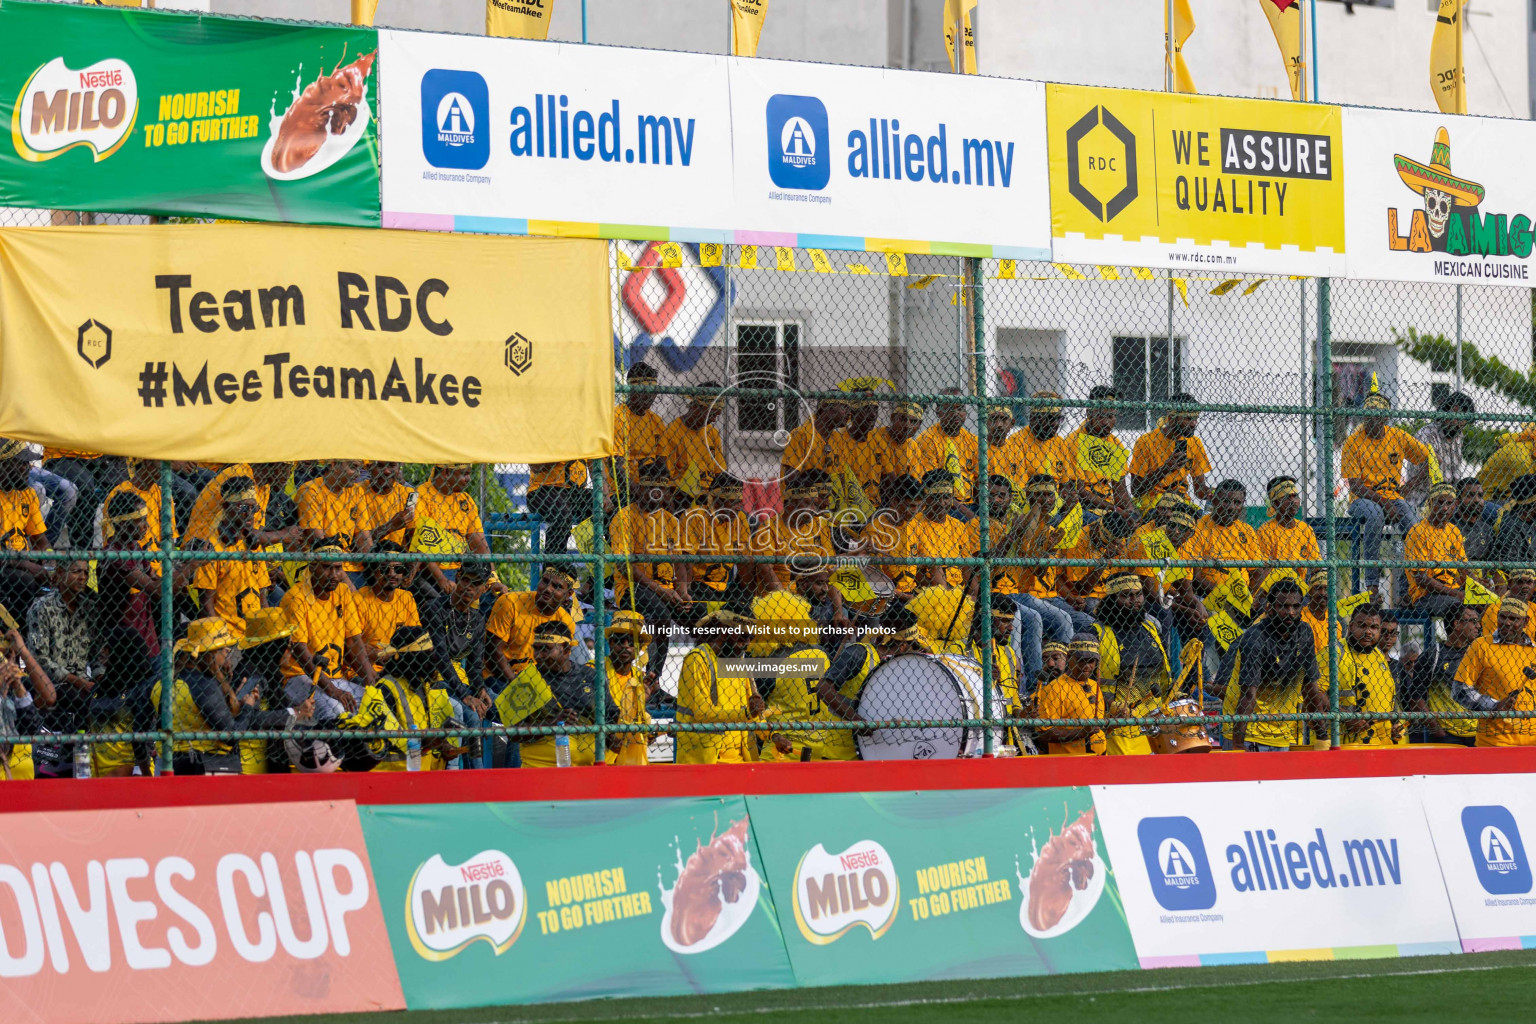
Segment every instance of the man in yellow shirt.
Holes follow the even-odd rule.
[[[1378,605],[1366,604],[1356,609],[1351,616],[1338,663],[1339,708],[1342,715],[1354,712],[1385,714],[1399,710],[1396,681],[1380,644],[1382,612]],[[1390,747],[1405,740],[1406,722],[1377,718],[1348,718],[1341,722],[1342,737],[1347,742]],[[1327,652],[1320,656],[1320,670],[1326,664]]]
[[[832,509],[857,508],[867,515],[879,504],[881,482],[896,471],[897,459],[892,449],[889,432],[878,429],[879,404],[868,396],[874,393],[869,389],[850,389],[850,416],[847,426],[834,434],[833,448],[842,463],[831,471],[834,494]],[[855,484],[861,489],[864,498],[848,493]]]
[[[610,467],[608,493],[614,494],[621,506],[633,500],[638,472],[642,463],[657,459],[665,460],[667,454],[664,441],[665,424],[652,409],[658,397],[655,393],[632,391],[626,394],[623,401],[615,407],[613,417],[615,456],[609,465],[618,465],[621,478],[616,480]],[[659,379],[657,371],[648,364],[638,363],[630,368],[626,376],[628,384],[639,387],[655,386]]]
[[[1075,611],[1093,615],[1105,595],[1104,578],[1129,569],[1110,567],[1109,560],[1130,558],[1128,541],[1135,533],[1135,522],[1117,509],[1109,509],[1103,516],[1084,527],[1076,544],[1060,552],[1060,557],[1069,560],[1096,560],[1098,565],[1067,566],[1058,571],[1057,584],[1062,600]]]
[[[938,469],[947,472],[953,482],[953,493],[957,503],[954,512],[964,519],[970,518],[970,510],[964,507],[973,501],[976,490],[978,467],[978,439],[965,425],[969,406],[960,402],[942,402],[937,407],[937,421],[915,439],[917,463],[913,468],[914,475],[925,477]],[[944,388],[941,394],[955,396],[963,394],[959,388]]]
[[[161,490],[159,484],[159,463],[153,460],[129,458],[126,462],[129,472],[129,479],[117,485],[110,490],[103,502],[103,507],[118,493],[131,493],[143,500],[149,513],[144,537],[140,545],[143,549],[160,548],[162,532]],[[171,513],[172,540],[179,540],[175,519],[175,504],[173,495]]]
[[[28,482],[30,466],[38,457],[24,442],[0,438],[0,549],[16,552],[47,549],[46,527],[39,498]],[[25,613],[49,577],[49,570],[39,563],[21,556],[0,564],[0,603]]]
[[[1536,684],[1536,648],[1526,630],[1531,606],[1517,599],[1505,598],[1499,613],[1498,627],[1494,635],[1473,640],[1456,672],[1454,694],[1459,703],[1470,710],[1484,712],[1536,712],[1532,689]],[[1478,720],[1476,746],[1515,746],[1536,745],[1536,718],[1486,717]]]
[[[1130,492],[1142,509],[1151,508],[1162,493],[1173,493],[1188,502],[1191,491],[1200,501],[1211,501],[1212,493],[1205,476],[1211,472],[1211,465],[1203,442],[1195,433],[1198,423],[1198,413],[1171,413],[1157,427],[1139,438],[1133,448],[1129,469],[1131,476]],[[1197,400],[1189,393],[1178,393],[1170,401],[1180,404],[1196,404]]]
[[[916,403],[898,403],[892,406],[887,426],[874,428],[870,435],[870,445],[881,449],[890,460],[884,476],[904,477],[915,475],[918,458],[915,438],[920,429],[924,413],[923,407]]]
[[[705,490],[716,475],[727,471],[727,457],[718,429],[713,425],[723,412],[724,403],[709,396],[695,395],[689,397],[684,414],[665,426],[662,444],[674,487],[677,507],[687,506],[702,498]],[[696,386],[720,391],[721,385],[715,381],[704,381]]]
[[[636,657],[644,638],[644,620],[637,613],[621,610],[614,614],[612,622],[604,631],[608,650],[606,679],[608,688],[608,700],[604,720],[615,725],[615,730],[607,734],[605,759],[608,764],[629,765],[645,765],[649,763],[648,750],[652,734],[640,731],[629,732],[617,727],[650,725],[652,721],[646,705],[654,690],[647,685],[635,666]]]
[[[375,542],[386,541],[400,546],[403,551],[410,539],[406,532],[414,517],[415,490],[401,480],[401,463],[391,461],[375,461],[370,464],[368,480],[361,490],[361,515],[360,526],[367,531]]]
[[[1482,611],[1481,624],[1481,635],[1493,636],[1497,629],[1499,613],[1504,600],[1513,599],[1529,603],[1536,597],[1536,569],[1521,568],[1510,570],[1507,575],[1508,585],[1504,598],[1486,605]],[[1536,641],[1536,617],[1528,617],[1526,625],[1527,634]]]
[[[237,641],[244,639],[246,619],[268,604],[268,591],[271,586],[270,563],[260,560],[213,560],[195,562],[190,586],[197,590],[202,617],[223,619]],[[209,548],[215,552],[249,552],[255,532],[253,522],[257,509],[257,495],[254,480],[246,475],[225,478],[222,486],[224,509]]]
[[[1075,453],[1069,452],[1065,438],[1059,435],[1063,417],[1061,406],[1032,406],[1026,427],[1012,436],[1013,443],[1020,449],[1021,474],[1027,469],[1028,478],[1038,475],[1050,476],[1063,489],[1073,478],[1072,467],[1075,462]],[[1061,400],[1056,392],[1040,391],[1031,396],[1036,399]]]
[[[989,475],[1000,475],[1007,478],[1012,488],[1021,492],[1026,488],[1030,478],[1037,470],[1030,451],[1018,439],[1021,432],[1013,432],[1014,414],[1010,405],[992,405],[987,412],[987,431]]]
[[[609,522],[608,545],[614,558],[615,608],[627,608],[641,614],[654,629],[646,675],[658,676],[664,667],[670,643],[665,626],[680,624],[689,617],[691,566],[684,562],[674,562],[671,558],[683,552],[679,520],[671,511],[672,485],[667,463],[661,458],[641,463],[637,471],[637,489],[634,500],[617,511]]]
[[[1461,533],[1451,520],[1457,503],[1456,487],[1443,481],[1430,487],[1426,518],[1409,529],[1405,543],[1405,555],[1408,560],[1430,562],[1467,561]],[[1432,618],[1440,618],[1460,608],[1465,594],[1466,570],[1457,568],[1411,569],[1407,572],[1412,614]]]
[[[723,561],[694,563],[690,570],[693,582],[702,586],[715,599],[750,600],[758,574],[758,567],[748,562],[724,560],[750,555],[753,535],[750,520],[743,509],[743,486],[741,481],[726,473],[720,473],[709,482],[706,496],[707,504],[686,509],[680,518],[680,543],[682,551],[691,555],[720,557]]]
[[[1067,647],[1066,672],[1040,685],[1035,698],[1038,718],[1065,721],[1117,717],[1124,710],[1107,708],[1098,680],[1099,660],[1099,639],[1094,633],[1078,633]],[[1106,739],[1102,726],[1092,724],[1084,726],[1059,725],[1037,729],[1037,738],[1047,743],[1048,754],[1099,755],[1106,753]]]
[[[1211,513],[1200,520],[1193,535],[1181,551],[1181,557],[1191,560],[1209,559],[1219,564],[1215,567],[1194,569],[1196,591],[1203,597],[1228,574],[1226,563],[1236,561],[1263,561],[1264,556],[1255,531],[1243,518],[1246,502],[1246,488],[1239,481],[1228,479],[1217,485],[1212,502]],[[1251,589],[1263,570],[1256,568],[1245,568]]]
[[[1083,424],[1064,439],[1070,464],[1067,469],[1069,477],[1076,485],[1076,497],[1088,509],[1104,510],[1118,508],[1130,514],[1135,508],[1126,480],[1130,453],[1114,432],[1118,414],[1112,409],[1092,408],[1085,411]],[[1120,395],[1111,387],[1101,385],[1090,390],[1089,401],[1119,401]]]
[[[782,491],[783,513],[771,517],[758,528],[752,539],[752,553],[760,562],[756,583],[761,594],[773,589],[793,589],[795,567],[828,566],[835,555],[830,523],[825,513],[827,498],[827,474],[817,468],[796,471],[784,479]]]
[[[923,508],[906,525],[913,555],[925,558],[945,558],[968,557],[976,553],[972,548],[972,535],[966,524],[953,517],[956,501],[954,494],[954,475],[943,467],[928,471],[922,480]],[[958,587],[964,582],[965,571],[962,567],[931,564],[917,567],[917,576],[920,583]]]
[[[1361,558],[1372,560],[1379,559],[1383,525],[1387,522],[1398,523],[1405,532],[1417,522],[1416,510],[1401,497],[1404,486],[1403,474],[1405,463],[1417,467],[1406,484],[1411,490],[1428,471],[1433,455],[1427,446],[1400,429],[1390,426],[1386,416],[1370,416],[1344,443],[1341,455],[1341,474],[1349,483],[1351,501],[1348,514],[1361,522]],[[1391,407],[1385,396],[1374,390],[1364,400],[1363,407],[1368,410],[1385,410]],[[1366,589],[1376,589],[1381,573],[1377,568],[1366,568],[1363,573]]]
[[[753,619],[723,609],[705,616],[694,624],[698,645],[685,656],[678,685],[676,721],[680,724],[738,723],[759,720],[768,706],[749,677],[722,675],[719,659],[739,659],[746,654]],[[757,742],[752,732],[739,729],[730,731],[678,731],[676,742],[676,764],[744,763],[757,760]]]
[[[1270,479],[1266,488],[1271,516],[1255,533],[1260,554],[1264,559],[1274,561],[1302,560],[1321,561],[1320,549],[1315,533],[1307,523],[1297,518],[1301,504],[1299,488],[1296,479],[1287,475]],[[1300,576],[1305,577],[1308,568],[1292,566]]]
[[[369,562],[365,571],[369,584],[356,592],[356,605],[362,632],[362,638],[377,672],[391,671],[387,657],[381,660],[379,651],[393,645],[393,639],[400,627],[421,627],[417,603],[409,588],[409,565],[402,561]],[[382,541],[375,549],[375,554],[386,555],[401,553],[398,545]]]
[[[1268,613],[1234,640],[1220,664],[1228,674],[1222,712],[1235,715],[1264,715],[1297,714],[1303,709],[1320,710],[1319,661],[1311,631],[1301,624],[1302,592],[1295,580],[1283,579],[1270,585]],[[1252,752],[1287,752],[1301,733],[1297,721],[1233,722],[1230,734],[1235,748]]]
[[[487,643],[497,642],[487,649],[486,672],[497,690],[515,678],[533,659],[533,636],[538,627],[550,622],[562,623],[573,637],[576,626],[569,609],[576,580],[568,564],[547,564],[534,591],[509,591],[497,598],[486,621]]]
[[[443,542],[452,551],[487,555],[489,551],[477,502],[468,491],[472,469],[466,464],[442,464],[435,467],[431,478],[417,489],[418,496],[411,528],[418,529],[425,519],[431,519],[441,533]],[[460,565],[459,561],[428,561],[420,564],[425,568],[416,575],[417,587],[423,599],[430,595],[429,583],[444,595],[451,593],[455,575]],[[493,577],[490,590],[499,594],[507,589]]]
[[[290,640],[290,660],[284,668],[290,702],[298,704],[317,687],[316,704],[321,717],[338,718],[357,709],[365,688],[375,685],[376,674],[362,637],[362,626],[357,612],[355,591],[346,584],[342,562],[318,559],[310,563],[306,576],[284,595],[280,605],[295,628]],[[314,547],[311,554],[343,554],[345,549],[327,537]]]
[[[833,445],[833,438],[850,420],[850,405],[844,398],[818,399],[812,418],[793,429],[790,433],[780,459],[780,478],[787,478],[800,471],[815,470],[829,473],[839,467],[839,454]]]

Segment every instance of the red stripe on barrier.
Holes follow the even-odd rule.
[[[1011,788],[1085,785],[1508,773],[1536,773],[1536,747],[1484,748],[1416,748],[1412,746],[1385,750],[1080,758],[1043,757],[973,760],[625,767],[416,773],[378,772],[352,774],[31,781],[0,784],[0,812],[40,811],[350,799],[360,804],[396,804],[646,798],[721,795]]]

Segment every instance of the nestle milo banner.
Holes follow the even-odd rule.
[[[1063,788],[747,797],[754,829],[795,975],[800,985],[906,982],[950,978],[996,977],[1136,968],[1137,959],[1088,788]]]
[[[794,987],[794,981],[742,796],[706,798],[376,807],[359,808],[403,991],[410,1009]]]
[[[372,29],[310,27],[172,13],[37,3],[0,2],[0,115],[10,127],[9,142],[0,142],[0,205],[171,214],[364,226],[379,223],[376,34]]]
[[[1536,158],[1536,132],[1528,121],[1346,107],[1344,114],[1346,166],[1345,221],[1350,276],[1356,278],[1532,287],[1532,252],[1536,237],[1536,184],[1529,171]]]

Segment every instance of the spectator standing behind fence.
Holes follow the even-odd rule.
[[[1457,482],[1467,475],[1463,451],[1465,432],[1471,421],[1458,419],[1436,419],[1417,430],[1413,437],[1432,451],[1443,479]],[[1443,397],[1437,405],[1437,410],[1443,413],[1476,413],[1475,404],[1469,396],[1461,392],[1451,392]],[[1428,502],[1430,482],[1427,476],[1417,476],[1402,491],[1403,498],[1416,510]],[[1497,513],[1495,506],[1484,511],[1491,518]]]
[[[1456,674],[1470,644],[1480,635],[1482,615],[1476,606],[1462,605],[1446,615],[1447,637],[1441,642],[1431,630],[1426,648],[1422,651],[1405,686],[1405,704],[1409,710],[1431,712],[1439,717],[1417,722],[1413,727],[1414,739],[1419,742],[1446,743],[1468,746],[1474,745],[1478,724],[1476,720],[1457,716],[1462,709],[1454,695]]]
[[[1430,486],[1426,518],[1410,528],[1405,541],[1405,557],[1411,561],[1438,562],[1467,561],[1467,556],[1459,529],[1451,520],[1457,503],[1455,485],[1443,482]],[[1412,614],[1432,618],[1441,618],[1460,607],[1465,594],[1466,570],[1454,568],[1407,569]]]
[[[269,603],[269,591],[272,586],[269,562],[262,560],[231,559],[193,562],[191,585],[196,588],[201,616],[221,618],[238,640],[244,637],[244,621]],[[220,487],[223,497],[223,510],[208,548],[215,552],[249,552],[255,535],[254,520],[257,510],[257,488],[251,476],[226,477]]]
[[[684,413],[664,428],[662,446],[677,497],[679,506],[685,506],[702,497],[704,491],[716,475],[728,470],[726,455],[719,431],[713,424],[722,414],[724,407],[717,394],[689,396]],[[718,381],[703,381],[698,386],[717,393],[722,389]]]
[[[418,606],[421,623],[431,634],[443,681],[451,700],[459,703],[459,716],[469,727],[477,726],[488,717],[499,685],[487,687],[486,652],[487,643],[486,622],[490,607],[484,596],[490,577],[489,563],[474,561],[461,567],[452,595],[437,594]],[[492,740],[487,736],[482,742],[483,766],[491,768]]]
[[[149,514],[141,546],[147,549],[160,547],[162,535],[162,503],[158,463],[152,460],[129,458],[126,462],[129,478],[109,491],[106,499],[107,503],[117,494],[130,493],[141,499],[145,504]],[[175,523],[175,505],[172,497],[172,541],[180,540]],[[106,536],[104,530],[100,534]]]
[[[1351,498],[1348,514],[1361,522],[1360,556],[1371,561],[1379,558],[1384,523],[1397,523],[1405,533],[1417,522],[1416,510],[1401,496],[1405,487],[1403,476],[1405,463],[1415,467],[1406,484],[1407,490],[1418,486],[1421,477],[1429,474],[1433,453],[1427,446],[1389,423],[1386,416],[1371,416],[1345,440],[1341,457],[1341,473],[1348,481]],[[1374,379],[1371,390],[1364,399],[1363,407],[1368,410],[1386,410],[1391,408],[1389,400],[1379,391]],[[1375,590],[1380,581],[1381,569],[1372,567],[1363,571],[1365,587]]]
[[[1341,715],[1353,711],[1384,713],[1398,710],[1396,684],[1387,658],[1381,647],[1382,611],[1379,606],[1367,603],[1355,609],[1349,618],[1345,644],[1338,660],[1339,707]],[[1405,723],[1381,719],[1355,718],[1342,722],[1344,741],[1376,746],[1393,745],[1406,737]]]
[[[1196,435],[1199,413],[1171,413],[1161,420],[1155,429],[1141,436],[1134,445],[1129,466],[1131,495],[1143,510],[1152,508],[1162,494],[1171,493],[1188,502],[1192,495],[1202,501],[1211,501],[1212,493],[1205,477],[1212,469],[1204,444]],[[1172,397],[1171,402],[1192,405],[1197,402],[1193,395],[1181,392]]]
[[[1268,614],[1238,637],[1222,661],[1225,690],[1223,714],[1254,715],[1295,713],[1303,707],[1319,709],[1319,658],[1311,631],[1301,625],[1302,595],[1300,586],[1291,580],[1279,580],[1270,587]],[[1255,752],[1287,752],[1296,739],[1297,723],[1288,721],[1266,722],[1233,722],[1230,735],[1235,748]]]
[[[965,427],[968,406],[959,402],[943,402],[936,406],[937,421],[915,439],[918,464],[913,468],[926,480],[931,473],[942,469],[950,475],[955,502],[951,514],[963,520],[971,518],[971,511],[966,506],[973,501],[976,490],[979,452],[977,436]],[[950,387],[941,391],[943,395],[958,396],[962,394],[961,388]]]
[[[632,500],[634,484],[641,463],[665,458],[665,424],[652,409],[658,396],[650,392],[630,391],[615,407],[613,417],[615,453],[612,462],[621,471],[616,475],[610,469],[608,490],[616,496],[621,506]],[[626,380],[631,386],[655,386],[658,381],[657,371],[646,363],[637,363],[628,370]]]
[[[643,641],[644,619],[637,613],[621,610],[613,614],[612,623],[604,631],[608,649],[606,678],[608,687],[609,721],[618,726],[644,726],[652,723],[645,704],[655,689],[648,686],[636,668],[635,660]],[[648,751],[651,734],[639,731],[627,732],[617,727],[607,738],[605,759],[608,764],[629,765],[644,765],[649,763]]]
[[[585,462],[577,461],[531,464],[527,498],[528,510],[542,519],[544,524],[543,550],[555,553],[566,552],[573,524],[591,515],[591,492],[586,488],[587,474]]]
[[[1118,414],[1114,409],[1092,408],[1085,411],[1083,424],[1066,437],[1065,442],[1069,457],[1068,476],[1077,484],[1075,497],[1089,510],[1105,510],[1116,508],[1129,512],[1135,508],[1126,480],[1130,453],[1114,432]],[[1117,401],[1121,396],[1110,386],[1099,386],[1092,388],[1088,396],[1091,401]]]
[[[28,482],[29,467],[39,457],[22,441],[0,438],[0,547],[13,552],[47,549],[46,528],[39,498]],[[49,572],[41,563],[21,557],[6,559],[0,566],[0,603],[24,615],[46,580]]]
[[[1506,597],[1499,611],[1495,634],[1473,640],[1456,671],[1454,693],[1458,703],[1470,710],[1485,712],[1536,712],[1531,686],[1536,683],[1536,648],[1528,632],[1531,607],[1524,601]],[[1475,746],[1520,746],[1536,744],[1536,718],[1501,718],[1479,718]]]

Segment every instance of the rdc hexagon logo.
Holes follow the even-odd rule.
[[[109,327],[93,319],[88,319],[79,326],[77,334],[77,351],[81,358],[94,368],[99,368],[110,359],[112,352],[112,332]]]
[[[1137,197],[1136,141],[1134,134],[1104,106],[1095,106],[1066,132],[1069,192],[1090,212],[1102,221],[1110,221]]]
[[[507,369],[516,377],[531,368],[533,355],[532,341],[520,333],[515,332],[505,341],[504,360]]]

